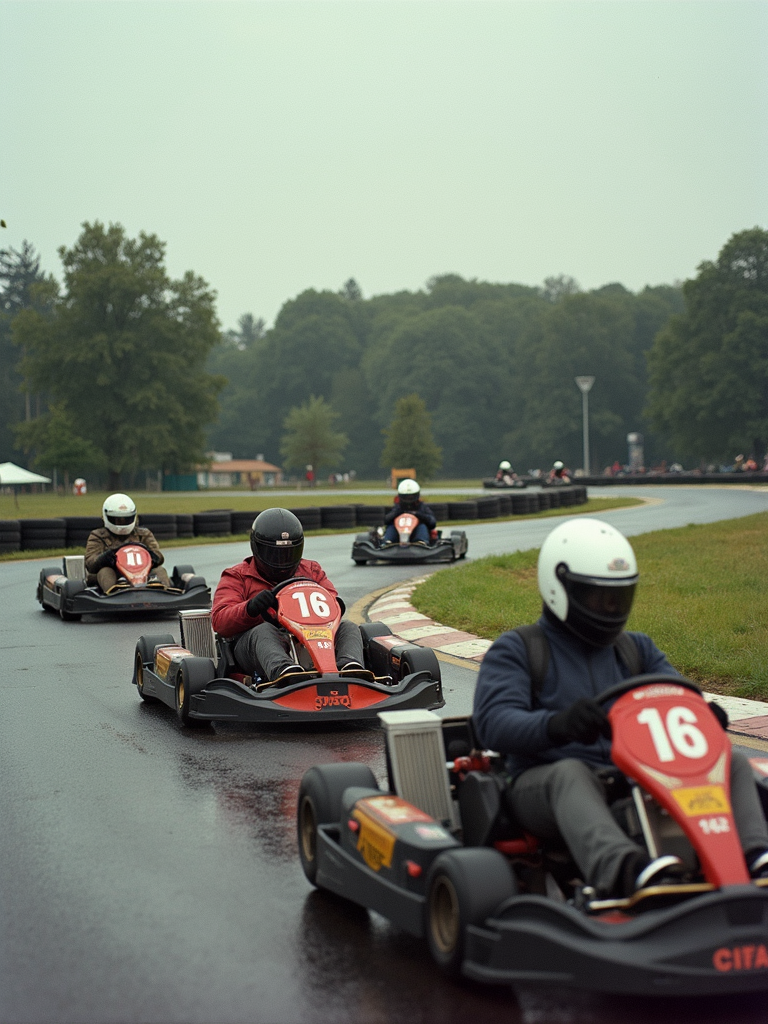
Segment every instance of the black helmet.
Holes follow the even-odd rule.
[[[254,563],[260,575],[271,582],[277,583],[292,577],[302,558],[304,545],[303,529],[300,521],[292,512],[282,508],[272,508],[261,512],[253,522],[250,534],[250,544],[254,559]]]

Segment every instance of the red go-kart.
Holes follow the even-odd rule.
[[[196,575],[191,565],[175,566],[170,577],[172,586],[168,589],[152,573],[152,560],[149,550],[140,544],[127,544],[117,548],[115,570],[118,583],[106,594],[96,585],[87,585],[84,556],[64,556],[62,566],[47,566],[41,569],[37,589],[37,598],[44,610],[58,611],[64,621],[79,619],[82,614],[102,614],[151,611],[156,613],[175,612],[187,609],[209,608],[211,601],[210,591],[204,578]]]
[[[169,634],[141,637],[136,645],[134,681],[143,700],[159,700],[176,710],[183,724],[230,720],[263,723],[314,722],[375,720],[380,710],[412,708],[435,709],[444,705],[439,664],[433,651],[400,641],[382,622],[361,624],[365,665],[363,669],[336,669],[335,637],[342,611],[334,596],[313,580],[294,578],[273,588],[278,602],[276,621],[285,632],[291,658],[305,670],[270,681],[246,673],[236,664],[233,640],[213,635],[209,615],[181,614],[181,645]]]
[[[696,687],[678,676],[644,676],[628,680],[601,695],[611,706],[614,769],[604,779],[614,816],[651,857],[673,852],[682,858],[686,873],[678,883],[653,885],[623,899],[602,899],[579,878],[579,871],[562,844],[549,844],[523,832],[510,817],[504,798],[504,782],[498,757],[475,751],[449,760],[446,750],[460,742],[469,752],[472,742],[469,720],[442,720],[423,712],[382,715],[386,730],[390,789],[382,792],[368,766],[344,763],[314,767],[303,776],[298,801],[298,839],[303,870],[311,882],[379,912],[416,936],[426,936],[433,958],[443,970],[487,983],[534,982],[647,995],[732,993],[768,989],[768,879],[750,879],[735,827],[730,798],[730,742]],[[756,782],[765,784],[765,773],[755,772]]]
[[[468,549],[467,532],[456,530],[451,532],[449,537],[444,538],[440,530],[432,530],[429,542],[411,540],[412,535],[419,524],[418,516],[411,512],[403,512],[396,516],[393,524],[398,534],[398,540],[393,542],[383,541],[384,528],[380,527],[367,533],[358,534],[353,544],[352,558],[356,565],[365,564],[369,561],[408,563],[426,563],[451,561],[464,558]]]

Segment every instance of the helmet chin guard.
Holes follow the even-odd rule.
[[[630,614],[638,578],[636,558],[629,542],[615,528],[599,520],[585,518],[566,521],[550,533],[541,548],[538,565],[539,588],[545,607],[575,635],[593,646],[607,646],[614,642],[625,626]]]

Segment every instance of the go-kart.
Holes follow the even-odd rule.
[[[646,676],[626,680],[597,699],[616,700],[610,710],[614,765],[605,780],[613,814],[652,856],[675,852],[684,861],[686,874],[678,883],[652,885],[624,899],[602,899],[578,877],[578,869],[563,845],[544,843],[517,827],[504,803],[505,785],[498,756],[475,750],[469,719],[443,719],[425,712],[384,714],[390,790],[381,790],[367,765],[343,763],[312,767],[303,777],[298,796],[298,845],[304,873],[311,883],[374,910],[415,936],[425,936],[434,960],[445,972],[488,983],[536,983],[566,985],[616,993],[695,995],[768,989],[768,879],[750,880],[730,806],[730,742],[696,687],[680,677]],[[765,787],[765,762],[755,781]]]
[[[514,477],[506,476],[500,479],[495,478],[489,478],[483,479],[483,489],[521,489],[526,488],[528,484],[527,480],[516,476]]]
[[[388,542],[384,540],[384,528],[380,527],[365,533],[358,534],[353,544],[352,559],[358,566],[369,562],[424,563],[454,561],[465,557],[468,547],[468,543],[465,531],[453,530],[447,538],[442,536],[442,531],[433,530],[429,542],[412,541],[411,537],[419,522],[418,516],[410,512],[403,512],[394,519],[394,526],[398,535],[398,541]]]
[[[167,589],[152,573],[152,562],[150,552],[140,544],[128,544],[117,549],[115,570],[118,578],[116,586],[106,593],[97,585],[87,585],[84,556],[64,556],[62,566],[46,566],[41,569],[37,589],[37,598],[44,610],[57,611],[64,621],[78,620],[84,614],[122,614],[128,612],[175,612],[185,609],[210,608],[211,600],[210,590],[204,578],[196,575],[191,565],[176,565],[170,577],[172,586]]]
[[[432,650],[401,641],[382,623],[365,623],[361,626],[364,654],[364,669],[337,669],[334,642],[342,611],[334,596],[312,579],[294,578],[279,584],[273,591],[277,599],[276,622],[285,631],[291,658],[306,670],[267,681],[244,672],[234,660],[234,640],[214,635],[209,614],[181,613],[181,644],[170,634],[142,636],[136,645],[133,680],[143,701],[158,700],[175,709],[183,725],[219,721],[240,721],[261,723],[317,722],[374,720],[381,709],[440,708],[444,704],[439,663]]]

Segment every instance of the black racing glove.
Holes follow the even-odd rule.
[[[572,741],[588,744],[594,744],[600,735],[611,738],[611,726],[604,709],[593,699],[581,698],[568,708],[553,715],[547,725],[547,734],[554,744],[560,746]]]
[[[161,558],[160,556],[146,545],[142,543],[138,543],[135,545],[145,549],[150,556],[152,565],[154,567],[160,564]]]
[[[247,612],[249,616],[254,618],[259,617],[265,618],[266,614],[269,609],[277,609],[278,603],[274,593],[270,590],[265,590],[260,592],[250,599],[247,604]]]
[[[97,573],[102,569],[108,567],[114,568],[116,564],[116,552],[112,549],[105,549],[92,564],[92,572]]]
[[[708,706],[715,716],[723,730],[727,730],[729,723],[729,716],[726,710],[721,705],[714,701],[708,702]]]

